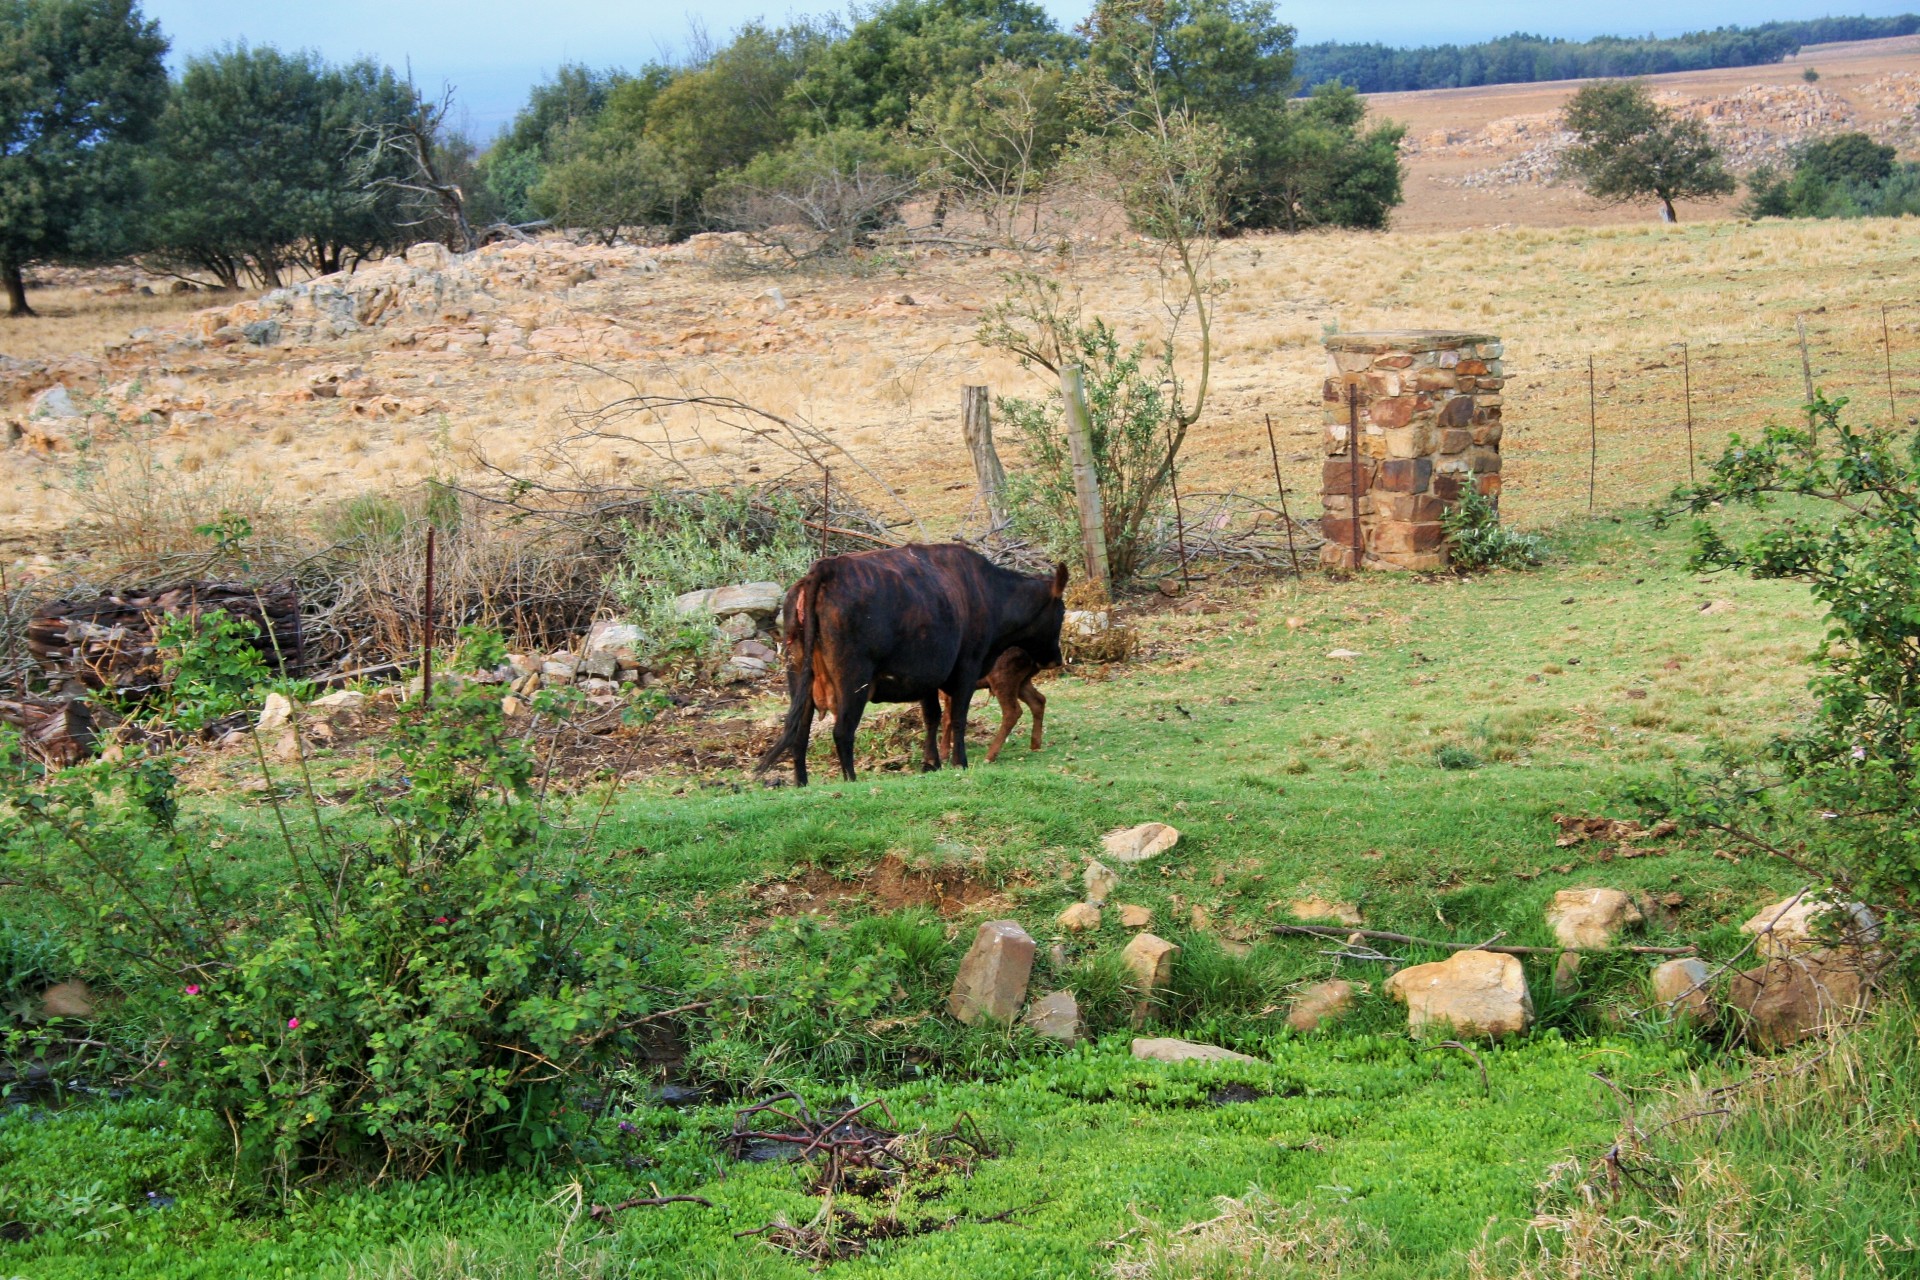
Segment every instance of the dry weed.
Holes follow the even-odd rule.
[[[1322,1212],[1305,1202],[1283,1207],[1255,1185],[1240,1197],[1216,1197],[1217,1216],[1170,1230],[1142,1218],[1141,1239],[1125,1244],[1109,1273],[1118,1280],[1279,1280],[1293,1276],[1335,1279],[1365,1270],[1389,1250],[1387,1234],[1373,1225]]]

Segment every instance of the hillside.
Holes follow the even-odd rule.
[[[1409,125],[1402,152],[1406,165],[1406,204],[1395,214],[1396,229],[1447,230],[1491,225],[1564,226],[1643,220],[1645,210],[1601,208],[1573,187],[1553,181],[1552,156],[1559,148],[1555,118],[1582,81],[1555,82],[1369,95],[1373,112]],[[1739,173],[1781,159],[1792,145],[1836,132],[1860,130],[1899,147],[1907,159],[1920,147],[1920,36],[1808,47],[1778,65],[1647,76],[1661,102],[1703,119]],[[1738,203],[1738,196],[1719,202],[1681,206],[1682,221],[1725,215]],[[1802,79],[1808,67],[1818,71],[1816,83]]]

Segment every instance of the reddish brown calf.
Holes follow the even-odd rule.
[[[1009,735],[1020,719],[1022,702],[1032,710],[1031,751],[1041,750],[1046,699],[1034,683],[1034,677],[1041,668],[1024,649],[1014,648],[1006,651],[975,688],[990,690],[999,702],[1002,717],[1000,726],[987,750],[988,763],[995,761]],[[954,745],[954,721],[950,711],[950,700],[943,692],[942,701],[947,713],[943,725],[943,755],[952,759]]]

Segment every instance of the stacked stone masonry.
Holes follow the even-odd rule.
[[[1329,370],[1323,389],[1327,457],[1323,469],[1322,563],[1335,568],[1439,570],[1448,564],[1442,517],[1469,484],[1497,505],[1501,482],[1502,343],[1493,336],[1438,330],[1403,330],[1338,334],[1325,339]],[[1351,451],[1350,417],[1358,423],[1358,452]]]

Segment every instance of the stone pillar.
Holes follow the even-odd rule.
[[[1329,372],[1323,388],[1327,457],[1323,470],[1322,563],[1335,568],[1438,570],[1448,563],[1441,517],[1469,483],[1497,504],[1501,480],[1502,342],[1488,335],[1436,330],[1399,330],[1336,334],[1325,339]],[[1349,438],[1349,388],[1356,398],[1359,430],[1357,467]]]

